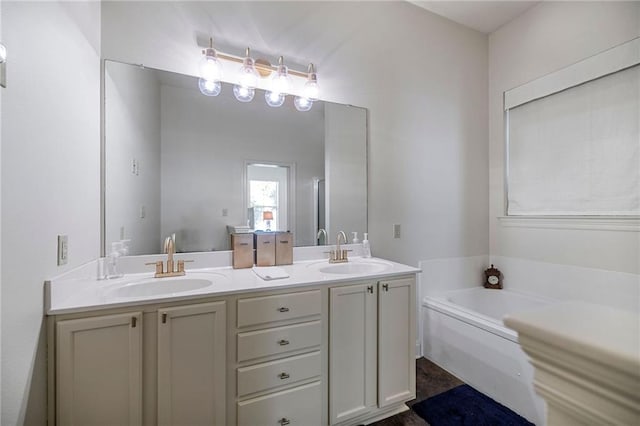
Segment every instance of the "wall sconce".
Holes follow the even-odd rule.
[[[245,57],[242,58],[217,51],[213,47],[213,39],[210,39],[210,47],[202,51],[203,56],[200,60],[199,69],[200,73],[199,86],[201,92],[208,96],[217,96],[220,92],[223,73],[222,60],[242,64],[239,70],[238,75],[233,87],[234,95],[239,102],[251,102],[255,95],[255,89],[259,86],[266,88],[265,101],[269,106],[278,107],[283,105],[287,95],[291,95],[292,87],[292,77],[305,78],[306,82],[301,94],[294,99],[294,105],[298,111],[310,111],[314,101],[318,99],[319,88],[314,64],[309,64],[307,72],[291,70],[285,65],[283,57],[279,56],[278,65],[274,67],[267,61],[263,59],[254,60],[250,55],[250,48],[246,49]],[[269,81],[260,84],[260,80],[270,77]]]
[[[263,214],[263,220],[266,221],[266,230],[267,232],[271,231],[270,226],[271,228],[271,222],[273,219],[273,212],[271,211],[264,211]]]
[[[6,66],[7,54],[7,50],[4,44],[0,43],[0,86],[5,88],[7,87],[6,82]]]

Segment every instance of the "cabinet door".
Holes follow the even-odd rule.
[[[142,421],[142,324],[140,312],[61,321],[56,324],[56,362],[57,366],[56,385],[57,425],[139,425]]]
[[[226,357],[226,316],[225,301],[169,308],[158,311],[158,422],[162,425],[225,425]]]
[[[415,307],[416,300],[415,289],[415,279],[406,279],[382,281],[379,283],[378,344],[378,404],[381,408],[395,403],[402,402],[415,397],[415,339],[416,330]]]
[[[330,289],[330,357],[329,361],[330,377],[330,416],[332,425],[367,413],[376,406],[376,357],[377,287],[372,283],[333,288]]]

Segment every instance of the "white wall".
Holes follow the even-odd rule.
[[[490,160],[490,250],[492,256],[503,256],[640,274],[640,239],[637,232],[566,229],[548,229],[513,227],[505,227],[495,218],[504,215],[504,128],[502,102],[503,92],[622,43],[640,35],[640,2],[543,2],[489,36],[489,68]]]
[[[124,239],[130,239],[130,254],[159,253],[161,248],[160,216],[160,145],[161,141],[160,108],[160,85],[153,71],[114,62],[107,62],[105,72],[105,172],[106,186],[105,191],[106,243],[106,253],[110,253],[110,242],[121,240],[122,228],[124,228]],[[135,172],[131,162],[136,161]],[[144,218],[140,213],[144,206]]]
[[[46,404],[46,370],[45,329],[43,325],[43,281],[97,257],[99,253],[99,190],[100,74],[100,7],[98,3],[62,3],[2,2],[2,41],[9,45],[8,89],[2,89],[2,150],[1,157],[2,237],[2,411],[0,424],[8,426],[18,424],[45,424]],[[69,238],[69,263],[63,267],[56,266],[57,234],[66,234]]]
[[[312,108],[310,112],[300,113],[288,104],[280,108],[269,108],[261,98],[249,103],[240,103],[235,99],[229,86],[216,98],[203,96],[195,87],[192,91],[163,84],[161,89],[162,169],[162,235],[177,234],[177,248],[182,251],[229,250],[226,225],[245,225],[247,218],[244,202],[246,191],[243,178],[246,161],[287,163],[295,167],[295,227],[291,228],[297,245],[313,245],[313,177],[324,175],[324,114],[322,108]],[[223,216],[222,209],[227,209],[227,216]]]
[[[487,37],[404,2],[256,2],[136,3],[106,2],[102,4],[103,28],[103,57],[195,75],[202,44],[211,34],[220,46],[232,46],[239,54],[248,44],[254,51],[266,53],[272,61],[281,53],[287,62],[317,64],[324,99],[369,108],[369,228],[372,247],[376,255],[415,265],[423,259],[486,254],[488,245]],[[404,231],[402,239],[393,239],[392,223],[401,223]]]

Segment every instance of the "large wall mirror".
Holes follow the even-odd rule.
[[[346,105],[317,101],[309,112],[296,111],[290,96],[282,107],[272,108],[265,103],[263,91],[258,90],[252,102],[238,103],[233,94],[232,85],[223,83],[222,92],[216,98],[200,94],[196,77],[106,60],[104,66],[103,233],[103,248],[107,253],[111,242],[130,238],[130,255],[159,253],[165,237],[175,234],[177,251],[182,252],[229,250],[229,229],[241,227],[263,231],[292,231],[296,247],[316,245],[318,228],[326,229],[332,242],[338,230],[362,233],[367,230],[367,114],[365,109]]]

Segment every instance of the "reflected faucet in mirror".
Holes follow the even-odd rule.
[[[328,236],[327,238],[327,233],[325,229],[321,228],[318,232],[317,235],[318,245],[321,245],[320,242],[321,241],[320,238],[322,234],[324,237],[324,243],[323,245],[328,245],[329,243]]]

